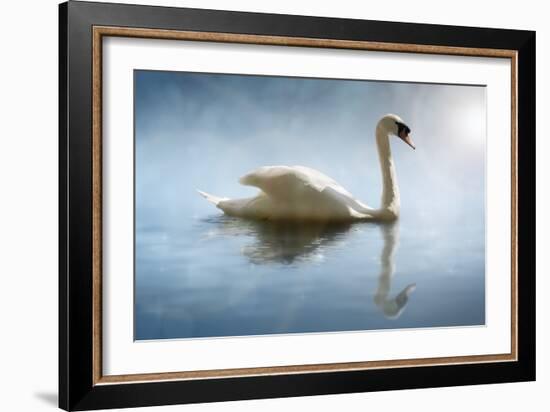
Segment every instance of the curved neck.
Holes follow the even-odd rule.
[[[389,141],[389,134],[381,127],[377,125],[376,132],[376,139],[382,178],[382,186],[381,211],[386,212],[396,217],[399,215],[400,205],[400,198],[396,174]]]

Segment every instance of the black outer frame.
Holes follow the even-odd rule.
[[[282,15],[70,1],[59,5],[59,407],[68,410],[84,410],[313,395],[525,381],[535,380],[535,59],[535,32],[526,31]],[[141,383],[93,385],[92,376],[92,62],[92,25],[134,27],[366,41],[516,50],[518,54],[518,232],[518,270],[518,361],[337,372]]]

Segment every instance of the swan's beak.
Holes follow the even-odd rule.
[[[409,128],[406,128],[400,132],[398,136],[407,144],[414,149],[415,149],[415,145],[411,138],[410,139],[409,132],[406,130]]]

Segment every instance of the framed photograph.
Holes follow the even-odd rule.
[[[535,380],[535,32],[524,31],[70,1],[60,5],[60,140],[59,407],[68,410],[81,410]]]

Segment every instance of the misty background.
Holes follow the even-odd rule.
[[[422,278],[431,276],[432,290],[418,287],[414,299],[432,302],[430,307],[408,305],[409,319],[388,323],[383,318],[345,327],[337,317],[332,326],[312,328],[307,325],[319,308],[311,307],[312,314],[280,331],[325,330],[465,324],[482,324],[484,320],[484,231],[486,114],[485,87],[410,83],[149,71],[135,70],[135,79],[136,334],[138,338],[217,336],[225,334],[250,334],[241,325],[246,322],[236,314],[244,303],[235,304],[233,315],[212,310],[213,299],[239,287],[238,283],[220,275],[271,270],[277,273],[290,269],[279,261],[261,268],[244,253],[250,243],[258,244],[258,228],[237,230],[218,238],[220,226],[227,227],[227,222],[216,221],[221,212],[197,194],[196,189],[229,198],[254,196],[258,189],[239,185],[238,178],[257,167],[267,165],[302,165],[314,168],[333,178],[358,198],[372,207],[380,206],[381,180],[374,135],[376,123],[386,113],[398,114],[412,130],[411,136],[417,147],[415,151],[396,138],[391,142],[401,196],[399,267]],[[324,256],[323,264],[314,268],[328,278],[338,268],[365,267],[365,256],[371,259],[372,282],[376,280],[378,257],[385,240],[376,230],[363,226],[373,250],[354,248],[351,236],[337,232],[355,252],[353,258],[344,254],[331,263]],[[235,244],[234,255],[215,255],[216,245],[225,250]],[[218,329],[221,319],[234,319],[234,329]],[[458,272],[472,282],[440,277]],[[269,333],[270,329],[250,325],[250,333]],[[439,304],[428,297],[445,289]],[[303,264],[294,268],[302,274],[313,268]],[[450,299],[456,304],[445,311],[442,301]],[[274,243],[272,239],[258,250],[262,253]],[[293,289],[292,280],[288,280],[279,287]],[[215,244],[202,242],[210,236],[217,239]],[[268,285],[264,291],[256,289],[255,294],[270,293]],[[270,316],[277,318],[275,307]],[[239,278],[244,284],[251,278]]]

